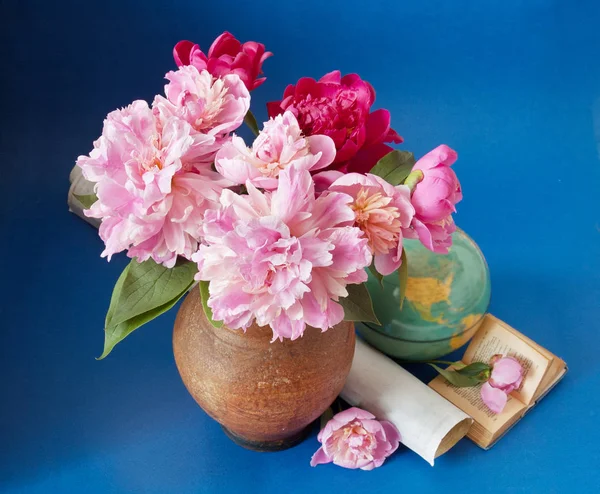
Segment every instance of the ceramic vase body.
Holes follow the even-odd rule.
[[[230,438],[244,447],[264,451],[274,451],[293,446],[303,439],[311,423],[320,416],[340,393],[351,366],[355,344],[354,324],[345,321],[323,333],[317,329],[308,327],[302,337],[294,341],[287,340],[271,342],[272,332],[270,327],[252,326],[245,331],[213,327],[204,314],[198,290],[194,289],[188,294],[179,311],[175,322],[173,340],[175,360],[183,382],[196,401],[210,416],[221,424]]]

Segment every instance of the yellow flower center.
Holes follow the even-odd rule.
[[[366,189],[361,188],[354,202],[351,206],[355,214],[356,225],[364,232],[368,240],[370,247],[374,254],[386,254],[397,245],[401,229],[400,214],[397,207],[389,205],[392,199],[391,197],[385,196],[381,192],[371,193]]]

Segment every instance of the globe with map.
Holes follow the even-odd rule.
[[[483,254],[471,238],[459,229],[453,235],[453,245],[447,255],[436,254],[426,249],[418,240],[405,240],[404,245],[408,262],[408,276],[405,299],[401,310],[400,305],[399,277],[397,273],[384,277],[381,284],[370,272],[367,284],[380,325],[369,323],[357,323],[356,328],[365,340],[383,352],[394,357],[414,361],[434,359],[447,354],[465,344],[472,338],[488,308],[491,292],[489,270]]]

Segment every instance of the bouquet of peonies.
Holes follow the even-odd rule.
[[[89,154],[76,160],[86,179],[95,183],[95,195],[78,198],[87,205],[86,216],[101,219],[99,234],[105,244],[103,258],[125,250],[132,259],[117,281],[106,318],[104,358],[128,333],[171,308],[198,280],[206,314],[213,325],[245,330],[254,322],[272,327],[273,340],[301,338],[307,324],[325,331],[343,320],[377,321],[366,287],[367,268],[378,278],[397,272],[404,287],[408,265],[403,252],[403,238],[419,239],[430,250],[444,254],[450,247],[455,205],[462,197],[459,182],[451,167],[458,155],[443,144],[416,161],[411,153],[392,149],[389,145],[403,140],[391,127],[391,115],[386,109],[372,110],[376,94],[372,86],[357,75],[334,71],[317,80],[304,78],[286,88],[281,100],[268,104],[269,119],[260,131],[250,110],[251,91],[263,83],[262,64],[271,55],[261,43],[241,43],[227,32],[214,41],[207,54],[189,40],[178,43],[173,50],[178,70],[168,72],[164,95],[157,95],[151,105],[139,100],[106,116],[102,134]],[[234,133],[245,122],[257,136],[250,145]]]

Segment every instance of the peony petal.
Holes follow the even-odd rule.
[[[380,421],[381,425],[384,430],[386,435],[386,439],[390,444],[391,448],[389,451],[388,455],[393,453],[398,447],[401,440],[401,435],[398,429],[392,422],[386,421]]]
[[[482,386],[480,391],[482,400],[488,408],[496,414],[501,413],[506,405],[508,397],[506,393],[500,389],[492,387],[489,382],[485,382]]]
[[[335,70],[331,72],[326,74],[322,77],[319,80],[320,83],[327,83],[340,84],[341,80],[341,73],[339,70]]]
[[[519,361],[512,357],[505,357],[498,360],[493,366],[490,379],[490,383],[493,387],[502,388],[502,387],[514,384],[521,380],[523,372],[523,368]]]
[[[390,251],[385,254],[376,254],[374,257],[374,261],[377,272],[384,276],[390,275],[400,267],[401,263],[401,258],[397,257],[397,252]]]
[[[198,46],[193,43],[192,41],[182,40],[176,44],[173,50],[173,55],[175,62],[178,66],[186,65],[190,65],[190,54],[194,46]]]
[[[336,421],[337,423],[346,424],[356,419],[362,420],[366,419],[370,420],[375,419],[375,416],[371,413],[365,410],[361,409],[357,407],[352,407],[348,409],[338,413],[331,419]]]
[[[315,135],[307,138],[308,144],[309,142],[310,153],[314,155],[321,153],[320,159],[311,168],[312,171],[324,168],[330,165],[336,157],[336,150],[334,141],[330,137],[323,135]]]
[[[422,170],[422,171],[431,169],[441,165],[449,167],[457,160],[457,153],[447,145],[440,145],[425,155],[416,162],[412,170]]]
[[[328,189],[336,180],[343,176],[343,173],[334,170],[318,172],[317,174],[313,175],[313,179],[315,186],[315,191],[317,196]]]
[[[385,109],[379,109],[369,114],[366,124],[366,137],[364,145],[366,148],[374,144],[381,143],[386,137],[390,128],[391,115],[389,111]]]
[[[333,461],[333,459],[326,454],[323,448],[324,447],[320,447],[314,454],[312,457],[310,462],[310,466],[314,467],[320,464],[325,464],[329,463]]]

